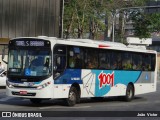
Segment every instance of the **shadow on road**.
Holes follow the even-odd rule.
[[[0,99],[0,104],[13,105],[27,107],[41,107],[56,106],[66,106],[64,100],[60,99],[50,100],[43,100],[42,103],[38,104],[35,104],[31,103],[29,99],[18,98],[14,98],[14,97],[8,100],[4,101],[2,101]],[[113,103],[111,104],[118,103],[123,103],[127,102],[123,100],[122,97],[107,97],[105,98],[100,98],[94,99],[96,98],[91,98],[81,99],[81,102],[78,104],[83,104],[83,105],[85,104],[86,105],[98,103],[103,104],[104,102],[109,103]],[[146,99],[142,97],[136,97],[130,102],[135,101],[146,101]]]

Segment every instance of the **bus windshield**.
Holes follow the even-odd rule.
[[[23,76],[27,77],[36,76],[46,76],[51,74],[51,51],[46,49],[45,50],[33,49],[29,50],[23,49],[24,50],[20,49],[16,50],[17,49],[12,49],[9,51],[8,62],[8,75],[11,76]]]

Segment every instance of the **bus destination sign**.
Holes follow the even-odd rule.
[[[16,41],[15,44],[17,46],[23,46],[21,47],[26,46],[34,46],[32,47],[37,46],[44,46],[45,45],[44,41]]]

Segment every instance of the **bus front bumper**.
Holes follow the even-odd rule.
[[[40,98],[49,99],[54,98],[53,94],[53,90],[52,86],[53,87],[52,85],[48,85],[47,87],[41,89],[31,88],[17,88],[19,87],[15,88],[13,88],[15,87],[11,88],[6,85],[6,94],[9,96],[17,97],[30,98]]]

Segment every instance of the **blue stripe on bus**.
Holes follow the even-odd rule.
[[[81,75],[81,69],[68,69],[62,74],[64,75],[62,75],[57,79],[53,82],[56,84],[72,84],[76,82],[76,83],[81,84],[82,84]]]
[[[102,96],[107,94],[111,89],[111,87],[116,86],[114,85],[121,84],[122,84],[126,86],[131,82],[134,83],[138,80],[142,72],[140,71],[128,71],[112,70],[91,70],[91,74],[94,74],[96,76],[96,80],[94,81],[92,80],[90,81],[95,83],[95,91],[94,95],[97,96]],[[75,82],[79,84],[83,84],[83,81],[81,77],[81,69],[67,69],[64,73],[64,74],[60,76],[57,80],[54,81],[55,84],[71,84],[75,83]],[[108,80],[108,81],[103,78],[103,81],[101,81],[103,84],[100,85],[100,78],[101,76],[99,75],[105,76]],[[113,74],[114,80],[113,82],[112,79],[112,78],[111,79],[108,77],[113,77],[112,76]],[[113,83],[113,86],[112,85]]]
[[[139,78],[141,74],[141,71],[118,71],[114,70],[116,71],[108,70],[103,70],[103,75],[104,74],[109,75],[114,74],[114,86],[118,84],[122,84],[127,86],[129,82],[135,83]],[[102,96],[108,93],[110,90],[112,86],[111,84],[107,84],[107,83],[101,87],[100,86],[100,80],[97,76],[99,76],[102,72],[102,71],[96,70],[91,70],[93,71],[91,72],[96,74],[96,80],[95,92],[95,96]],[[111,80],[106,81],[108,82]]]
[[[129,81],[130,82],[136,83],[135,82],[137,81],[141,74],[141,71],[125,71],[113,70],[115,71],[111,70],[92,70],[90,71],[94,74],[96,74],[96,78],[97,78],[96,80],[98,81],[98,76],[102,71],[107,74],[112,74],[110,73],[114,72],[115,80],[115,84],[121,83],[127,85]],[[54,83],[57,84],[71,84],[75,82],[80,83],[78,84],[82,84],[83,83],[81,77],[81,69],[68,69],[62,74],[64,75],[61,75],[57,80],[56,79]]]

